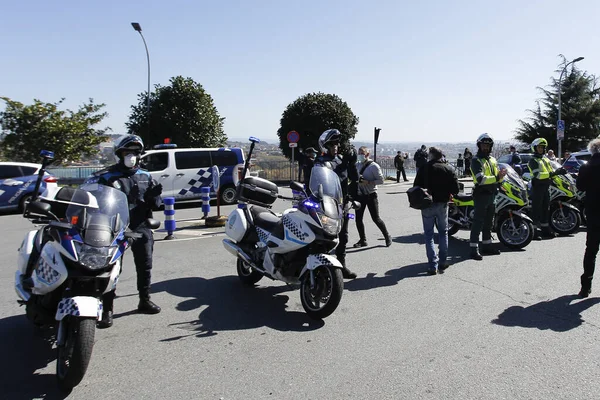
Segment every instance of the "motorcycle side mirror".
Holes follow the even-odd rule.
[[[32,201],[34,202],[30,202],[27,206],[27,210],[28,212],[40,215],[48,216],[50,214],[51,206],[50,204],[44,202],[36,201]]]
[[[291,181],[290,186],[291,189],[297,191],[304,192],[304,186],[300,183],[296,181]]]
[[[151,229],[156,229],[160,227],[161,223],[160,221],[150,218],[149,217],[146,221],[146,225]]]

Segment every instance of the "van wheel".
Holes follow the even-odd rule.
[[[236,190],[234,186],[233,185],[230,185],[226,186],[222,189],[220,191],[221,202],[226,205],[228,205],[235,204],[236,200],[235,199],[236,194]]]

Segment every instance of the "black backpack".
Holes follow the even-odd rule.
[[[425,209],[431,206],[433,202],[431,195],[428,194],[426,190],[418,186],[415,186],[408,189],[407,193],[409,201],[409,207],[419,210]]]

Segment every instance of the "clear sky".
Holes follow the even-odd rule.
[[[0,94],[28,104],[35,98],[52,103],[65,96],[65,106],[73,109],[90,98],[107,105],[107,124],[116,133],[124,133],[130,107],[147,87],[146,55],[141,38],[129,23],[140,22],[150,51],[151,83],[167,84],[170,77],[178,75],[195,79],[210,93],[225,122],[225,132],[231,139],[252,136],[275,139],[283,109],[302,94],[320,91],[340,95],[360,119],[356,140],[372,140],[374,125],[382,128],[380,141],[472,141],[482,132],[488,132],[500,139],[511,139],[517,123],[540,95],[535,87],[547,85],[560,60],[558,53],[570,58],[585,57],[577,66],[593,74],[600,73],[598,17],[600,13],[599,0],[410,1],[398,0],[332,0],[162,1],[2,1],[0,16],[1,57],[0,68]]]

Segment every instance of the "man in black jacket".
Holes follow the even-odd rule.
[[[425,145],[422,145],[420,149],[415,152],[414,157],[415,165],[417,173],[418,173],[419,169],[426,165],[428,158],[427,149]]]
[[[588,149],[592,155],[591,159],[585,164],[580,167],[576,183],[577,189],[586,192],[585,203],[585,208],[587,224],[587,230],[586,247],[583,264],[584,272],[581,278],[581,290],[579,294],[582,297],[588,297],[591,292],[592,281],[595,268],[596,257],[600,247],[600,180],[597,178],[600,174],[600,138],[592,140],[589,144]]]
[[[425,244],[429,267],[427,272],[431,275],[442,273],[447,268],[448,238],[447,232],[448,224],[448,203],[452,196],[460,191],[457,177],[452,167],[443,161],[443,154],[441,150],[432,146],[429,150],[429,161],[424,167],[419,169],[414,182],[414,186],[418,186],[427,190],[432,197],[433,203],[430,207],[421,210],[425,237]],[[434,226],[437,226],[439,239],[439,246],[438,253],[436,256],[434,245]]]

